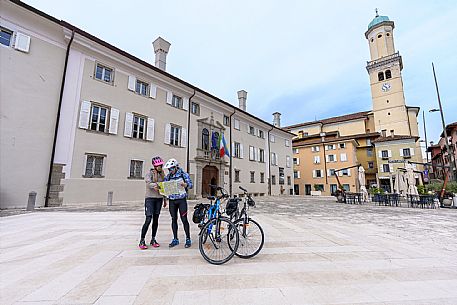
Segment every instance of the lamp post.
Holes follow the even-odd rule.
[[[427,137],[426,128],[425,116],[425,112],[423,109],[423,125],[424,131],[425,143],[425,147],[426,157],[427,163],[429,162],[428,151]]]
[[[455,175],[455,168],[454,155],[450,148],[448,138],[443,112],[439,92],[436,76],[433,61],[432,63],[432,67],[434,78],[439,106],[439,110],[437,109],[432,109],[428,112],[433,112],[440,111],[443,129],[443,131],[445,139],[445,143],[448,155],[448,157],[450,168],[450,178],[454,181],[456,180]]]

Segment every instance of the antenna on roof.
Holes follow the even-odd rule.
[[[376,17],[379,17],[378,10],[378,8],[375,8]]]

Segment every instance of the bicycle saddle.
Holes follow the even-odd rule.
[[[217,198],[214,196],[207,196],[207,199],[211,201],[215,200]]]

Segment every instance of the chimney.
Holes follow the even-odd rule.
[[[280,119],[281,113],[277,112],[276,112],[274,113],[273,114],[273,124],[274,126],[279,128],[280,126]]]
[[[393,139],[394,137],[394,130],[390,130],[390,134]]]
[[[155,66],[160,69],[164,71],[166,71],[166,58],[171,44],[159,36],[153,43],[154,50],[155,54]]]
[[[381,135],[382,137],[386,137],[386,130],[384,129],[382,130],[381,131]]]
[[[237,92],[238,96],[239,104],[239,108],[244,111],[246,111],[246,106],[247,92],[245,90],[241,90]]]

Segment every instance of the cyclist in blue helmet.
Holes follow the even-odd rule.
[[[186,193],[182,194],[173,194],[168,197],[169,201],[169,208],[170,214],[172,218],[172,226],[173,238],[169,246],[170,248],[179,245],[178,232],[178,225],[177,221],[178,215],[178,210],[183,225],[186,236],[186,240],[185,247],[189,248],[191,245],[190,226],[187,217],[188,208],[187,199],[187,190],[192,188],[193,184],[188,173],[184,172],[179,166],[179,164],[176,159],[169,159],[164,166],[169,172],[167,176],[165,176],[165,181],[175,180],[182,179],[181,185],[186,189]]]

